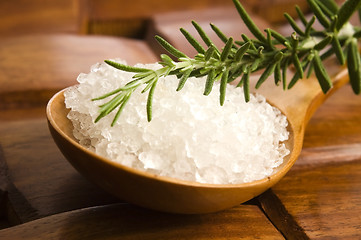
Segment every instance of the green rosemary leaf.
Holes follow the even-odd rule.
[[[281,67],[280,62],[278,62],[275,67],[274,74],[274,79],[275,85],[277,85],[278,86],[281,81],[282,77],[281,72]]]
[[[333,37],[332,40],[332,49],[333,49],[338,60],[341,65],[344,65],[345,63],[345,57],[340,43],[337,37]]]
[[[361,30],[359,30],[357,31],[353,34],[354,39],[355,38],[361,38]],[[360,7],[360,9],[361,9],[361,8]]]
[[[287,88],[287,73],[288,67],[290,60],[290,58],[287,58],[284,60],[284,64],[282,66],[282,80],[283,90],[286,90]]]
[[[307,56],[307,58],[303,60],[301,64],[302,68],[302,75],[297,71],[294,75],[293,77],[288,85],[288,89],[291,89],[298,81],[299,80],[303,78],[303,73],[307,68],[308,66],[311,62],[313,58],[308,58]]]
[[[228,57],[232,47],[233,43],[233,39],[234,38],[230,37],[227,42],[221,54],[221,61],[224,62]]]
[[[126,95],[128,96],[125,96],[115,116],[111,124],[111,126],[114,126],[118,119],[119,119],[120,115],[122,112],[127,103],[130,98],[130,95]]]
[[[195,77],[197,78],[202,77],[207,75],[207,73],[201,73],[201,71],[200,71],[201,69],[194,69],[191,73],[189,77]]]
[[[309,68],[308,67],[308,71],[306,77],[307,78],[309,78],[311,75],[314,69],[314,67],[311,61]]]
[[[192,24],[195,28],[202,39],[208,47],[212,45],[214,45],[210,38],[208,36],[198,23],[194,21],[192,21]],[[214,49],[217,50],[217,48]]]
[[[101,96],[96,98],[90,99],[93,101],[101,100],[113,95],[123,90],[121,89],[123,88],[119,88],[115,90]]]
[[[174,66],[173,60],[167,55],[165,54],[161,54],[160,56],[163,61],[164,64],[161,65],[163,65],[166,64],[164,65],[170,66]]]
[[[179,81],[178,86],[176,90],[176,91],[180,91],[184,86],[190,75],[192,71],[192,69],[187,69],[189,70],[185,71]]]
[[[312,29],[312,25],[314,24],[316,17],[314,16],[313,15],[309,22],[307,22],[305,30],[305,36],[308,37],[309,37]]]
[[[124,94],[119,94],[112,99],[112,100],[105,104],[101,106],[100,111],[100,112],[104,112],[105,115],[107,115],[117,107],[119,106],[119,105],[122,101],[124,97]]]
[[[222,75],[220,86],[220,105],[223,106],[224,104],[226,93],[226,89],[228,80],[229,70],[227,69]]]
[[[138,86],[143,83],[143,84],[146,83],[153,81],[154,78],[158,78],[156,74],[151,74],[144,77],[140,78],[139,78],[134,81],[132,81],[127,84],[121,89],[126,90],[137,87]],[[136,81],[139,80],[138,82]]]
[[[244,76],[245,75],[243,75],[237,84],[236,87],[242,87],[243,86]],[[242,74],[246,74],[243,72],[242,70]],[[241,75],[240,73],[239,77]]]
[[[299,79],[301,79],[299,72],[296,72],[289,83],[287,88],[290,89],[297,83]]]
[[[228,81],[227,82],[229,83],[233,81],[243,74],[244,72],[243,68],[241,67],[239,67],[233,71],[229,73]]]
[[[160,45],[171,54],[176,57],[178,58],[187,57],[186,55],[177,49],[169,43],[166,40],[159,36],[155,36],[155,38]]]
[[[298,56],[297,54],[293,54],[292,57],[292,61],[300,78],[303,78],[304,74],[303,72],[303,68],[300,61]]]
[[[287,50],[292,51],[293,51],[293,47],[292,47],[290,42],[289,41],[285,41],[287,42],[284,42],[285,47],[286,45]]]
[[[287,39],[282,35],[276,31],[272,29],[270,29],[270,32],[271,34],[279,43],[284,44],[285,44],[286,41],[287,43]]]
[[[252,72],[256,71],[258,68],[262,60],[261,58],[256,58],[258,59],[255,59],[251,65],[250,70]]]
[[[305,34],[298,26],[294,19],[287,13],[284,13],[284,15],[286,19],[294,30],[301,36],[304,36]]]
[[[111,60],[105,60],[104,62],[113,67],[123,71],[130,72],[135,72],[133,73],[140,72],[149,72],[149,69],[144,68],[140,68],[126,65],[115,62]]]
[[[330,24],[329,20],[325,14],[323,12],[319,6],[315,1],[316,0],[307,0],[309,6],[313,12],[320,23],[326,28],[328,28]]]
[[[315,74],[323,92],[326,93],[327,93],[330,88],[332,87],[332,83],[328,74],[324,67],[319,55],[318,51],[313,51],[314,55],[314,57],[312,61],[314,69]]]
[[[267,39],[268,45],[271,49],[274,49],[275,48],[272,41],[272,36],[271,32],[269,28],[268,27],[265,31],[267,35]]]
[[[249,102],[250,98],[250,94],[249,77],[249,72],[246,72],[242,77],[243,86],[244,94],[245,102]]]
[[[315,0],[318,5],[325,15],[330,19],[331,19],[331,17],[335,14],[337,13],[335,12],[333,12],[329,9],[328,8],[323,2],[319,0]]]
[[[241,34],[241,36],[245,42],[249,42],[250,44],[250,48],[253,50],[257,51],[257,49],[252,40],[245,35],[246,34]]]
[[[102,118],[106,116],[105,112],[101,112],[94,121],[96,123],[102,119]]]
[[[262,46],[260,46],[257,51],[258,52],[258,56],[261,58],[262,58],[264,47]]]
[[[291,43],[292,43],[293,52],[296,52],[298,48],[299,42],[299,38],[295,32],[294,31],[291,35],[291,41],[292,39]]]
[[[153,83],[157,81],[159,79],[155,78],[153,80],[149,82],[146,86],[141,92],[142,93],[144,93],[150,89],[153,85]]]
[[[361,62],[356,39],[352,39],[348,45],[347,48],[347,54],[348,70],[350,82],[352,88],[355,94],[359,94],[360,93],[361,85]]]
[[[133,80],[127,83],[124,87],[127,86],[129,89],[129,86],[131,86],[135,83],[133,82],[138,82],[140,78],[141,79],[144,78],[150,75],[152,75],[152,72],[154,71],[151,71],[147,72],[142,72],[135,74],[134,74],[132,78],[136,80]]]
[[[259,40],[264,43],[267,43],[267,39],[266,38],[261,31],[256,25],[250,17],[246,11],[238,0],[233,0],[235,6],[239,14],[243,20],[245,24],[253,35]]]
[[[265,70],[260,77],[256,84],[255,88],[258,89],[267,78],[274,72],[275,66],[277,64],[270,64]]]
[[[228,39],[228,38],[218,27],[211,23],[211,25],[210,23],[211,28],[221,40],[224,43],[226,43]]]
[[[334,14],[337,14],[339,8],[335,1],[333,0],[318,0],[318,3],[324,5],[328,10]]]
[[[338,20],[338,16],[337,15],[333,15],[331,18],[331,22],[330,24],[329,31],[332,32],[337,36],[337,32],[336,28]]]
[[[146,108],[147,110],[147,118],[148,122],[150,122],[152,118],[152,105],[154,92],[156,87],[157,81],[155,81],[152,85],[149,91],[148,95]]]
[[[204,54],[205,52],[205,50],[201,45],[189,32],[182,28],[180,30],[185,37],[188,41],[195,49],[198,53]]]
[[[213,68],[208,74],[205,86],[205,89],[203,95],[208,96],[211,92],[214,84],[215,78],[215,71]]]
[[[244,55],[247,51],[251,45],[251,43],[249,42],[244,43],[240,48],[239,48],[235,54],[235,57],[234,58],[236,62],[238,62],[242,59]]]
[[[305,26],[307,25],[307,21],[305,16],[304,15],[302,11],[298,5],[296,5],[295,8],[297,13],[299,17],[299,18]]]
[[[355,11],[360,8],[361,2],[361,0],[346,0],[342,5],[339,10],[337,14],[338,18],[338,21],[336,26],[336,30],[339,31],[343,26],[350,18],[354,12]]]
[[[213,55],[215,51],[215,49],[213,45],[211,45],[207,50],[205,53],[205,61],[209,61],[210,59]]]
[[[314,46],[314,49],[317,50],[321,50],[323,49],[332,41],[333,37],[332,35],[329,35],[326,37]]]

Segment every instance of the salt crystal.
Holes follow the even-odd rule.
[[[147,122],[146,107],[147,94],[140,94],[141,89],[135,91],[114,127],[110,126],[115,113],[111,113],[97,123],[93,123],[99,113],[99,105],[105,103],[107,99],[95,102],[90,100],[122,86],[132,79],[133,73],[120,71],[104,63],[99,63],[92,66],[89,74],[81,73],[78,78],[79,85],[69,88],[65,93],[65,99],[66,107],[71,109],[68,115],[74,126],[74,135],[82,145],[102,156],[130,167],[160,175],[191,181],[216,184],[234,184],[254,181],[270,176],[283,161],[283,158],[290,153],[283,143],[288,137],[286,117],[277,109],[268,104],[262,95],[252,95],[249,102],[245,103],[242,88],[237,88],[228,84],[226,99],[224,106],[219,106],[219,84],[216,83],[210,95],[206,97],[202,95],[204,88],[205,79],[189,78],[183,89],[179,92],[175,91],[179,80],[174,76],[161,77],[158,82],[153,99],[153,117],[151,122]],[[162,66],[156,64],[142,65],[138,63],[137,67],[144,67],[156,69]],[[124,61],[116,60],[125,65]]]

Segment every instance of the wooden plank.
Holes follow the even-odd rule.
[[[107,204],[120,201],[102,190],[82,177],[66,160],[56,146],[50,135],[45,118],[35,119],[37,118],[19,121],[3,122],[0,125],[0,146],[2,150],[0,161],[5,162],[7,168],[7,172],[2,174],[7,176],[7,184],[8,196],[12,204],[20,219],[24,222],[57,213],[85,207]]]
[[[143,38],[146,30],[149,19],[155,14],[160,14],[195,9],[202,10],[214,7],[231,6],[233,1],[215,0],[211,1],[207,0],[203,0],[191,1],[193,0],[177,1],[159,0],[155,1],[141,0],[129,1],[109,0],[80,0],[80,11],[79,16],[81,33],[90,34],[112,35]]]
[[[353,93],[350,86],[347,85],[335,92],[315,113],[308,124],[306,130],[304,142],[304,148],[310,148],[328,146],[334,146],[348,144],[356,144],[361,142],[361,125],[359,124],[361,121],[361,96]]]
[[[344,144],[331,146],[313,147],[305,148],[303,149],[299,158],[296,162],[294,166],[294,170],[300,167],[303,168],[309,166],[328,164],[347,162],[355,161],[356,160],[361,159],[361,144],[357,143],[351,144]]]
[[[71,85],[75,84],[77,76],[82,72],[88,73],[92,65],[105,59],[114,58],[121,58],[127,60],[130,65],[139,62],[147,63],[156,61],[156,57],[144,41],[118,38],[109,37],[87,36],[80,36],[64,34],[54,34],[50,35],[33,35],[27,36],[2,38],[0,41],[0,67],[1,71],[0,80],[0,109],[26,107],[38,105],[44,105],[54,92]]]
[[[44,0],[34,0],[30,1],[24,0],[14,0],[10,1],[0,1],[0,14],[1,18],[0,25],[0,36],[16,36],[25,34],[44,33],[76,33],[78,30],[77,17],[79,9],[78,8],[78,1],[68,0],[54,0],[50,1]]]
[[[95,19],[126,19],[133,18],[144,19],[152,17],[156,14],[160,14],[179,11],[183,12],[192,9],[203,10],[214,7],[218,7],[233,6],[232,1],[216,0],[208,1],[210,0],[201,0],[195,1],[191,0],[177,1],[160,0],[156,1],[139,0],[135,0],[131,2],[123,2],[120,4],[119,0],[86,0],[81,4],[89,9],[87,9],[90,18]]]
[[[280,233],[275,229],[256,206],[248,205],[243,205],[224,211],[217,213],[201,215],[181,215],[160,213],[134,207],[127,204],[122,204],[118,205],[112,205],[83,209],[60,214],[44,218],[8,229],[0,230],[0,238],[3,239],[74,239],[130,239],[134,240],[139,239],[284,239]]]
[[[289,172],[277,185],[272,188],[274,192],[283,204],[289,215],[293,216],[298,225],[305,231],[306,235],[312,239],[358,239],[361,234],[361,217],[359,213],[361,212],[361,159],[353,161],[337,163],[320,164],[312,166],[308,165],[300,166]],[[266,213],[270,216],[272,222],[285,220],[273,203],[272,198],[263,198],[261,201]]]
[[[165,52],[154,39],[154,35],[160,35],[177,48],[185,53],[189,56],[193,57],[196,53],[192,46],[188,43],[182,34],[179,30],[181,27],[185,29],[190,33],[201,43],[205,46],[202,41],[197,32],[191,23],[192,20],[196,21],[210,37],[216,46],[220,49],[225,45],[218,37],[210,27],[209,24],[212,23],[218,27],[227,36],[232,36],[236,40],[241,40],[241,34],[244,33],[249,36],[252,34],[244,24],[235,7],[231,7],[229,8],[218,8],[208,9],[203,11],[193,10],[171,13],[160,14],[152,16],[152,21],[148,29],[147,40],[152,48],[159,54]],[[270,27],[270,23],[268,23],[261,18],[255,15],[250,13],[254,22],[255,22],[260,29],[264,29]],[[246,9],[250,11],[249,8]]]
[[[257,198],[261,206],[270,220],[273,224],[283,235],[287,239],[292,240],[309,239],[303,228],[301,227],[291,214],[289,214],[287,210],[283,204],[274,192],[270,189],[265,192],[259,196]]]
[[[297,18],[297,13],[294,5],[298,5],[302,11],[306,12],[308,9],[307,1],[301,0],[274,0],[270,1],[264,0],[266,1],[252,1],[252,11],[256,14],[260,16],[268,22],[270,22],[274,24],[277,24],[285,22],[285,19],[283,13],[287,13],[291,15],[292,17]]]

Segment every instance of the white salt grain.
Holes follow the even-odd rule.
[[[222,108],[219,104],[219,85],[215,85],[211,94],[207,97],[203,95],[205,79],[190,78],[180,92],[176,92],[178,81],[174,75],[159,79],[153,101],[153,118],[151,122],[147,122],[146,109],[146,102],[147,94],[140,94],[141,89],[135,91],[114,127],[110,126],[115,113],[110,114],[95,124],[94,121],[99,113],[99,105],[107,100],[93,102],[91,99],[111,91],[123,85],[130,80],[133,74],[121,71],[102,63],[93,65],[89,74],[80,74],[78,78],[79,85],[69,88],[65,93],[65,101],[67,108],[71,109],[68,117],[74,124],[74,135],[80,143],[100,155],[127,166],[164,176],[204,183],[223,184],[232,184],[248,182],[264,178],[272,174],[275,168],[281,164],[289,151],[282,142],[288,139],[287,124],[286,117],[277,109],[269,105],[263,96],[253,95],[248,103],[244,102],[243,90],[230,85],[227,88],[226,102]],[[145,67],[156,69],[161,65],[153,64]]]

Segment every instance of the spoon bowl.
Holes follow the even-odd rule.
[[[274,86],[272,81],[267,81],[256,91],[265,96],[268,102],[280,109],[287,116],[288,122],[289,139],[285,143],[290,153],[276,170],[274,174],[264,179],[242,184],[206,184],[175,179],[156,175],[124,166],[111,160],[100,156],[80,145],[74,137],[72,123],[67,117],[69,110],[65,108],[63,90],[54,95],[47,105],[47,116],[49,128],[53,138],[58,147],[69,162],[83,175],[110,193],[126,201],[143,207],[166,212],[188,214],[195,214],[215,212],[235,206],[249,200],[267,190],[279,181],[292,167],[301,152],[305,126],[315,110],[330,94],[348,82],[347,70],[342,70],[332,78],[334,86],[326,95],[322,93],[315,78],[303,79],[290,90],[285,92],[279,87]]]

